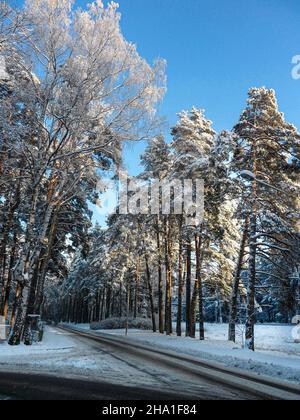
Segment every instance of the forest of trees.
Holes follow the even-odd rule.
[[[91,225],[91,213],[88,205],[97,201],[97,186],[99,174],[112,165],[119,165],[123,142],[147,138],[160,121],[155,121],[155,108],[165,92],[165,62],[159,59],[151,66],[139,55],[134,45],[126,41],[120,29],[120,18],[116,4],[112,2],[105,8],[100,0],[91,4],[87,10],[72,10],[72,0],[26,0],[23,10],[13,9],[1,1],[0,18],[0,53],[1,57],[0,88],[0,234],[1,245],[0,260],[1,295],[0,312],[11,324],[12,328],[9,343],[13,345],[19,344],[22,338],[30,345],[28,314],[39,314],[42,308],[46,278],[56,287],[55,279],[67,277],[68,255],[86,241]]]
[[[179,114],[178,124],[172,129],[172,141],[169,145],[161,135],[152,139],[140,161],[144,169],[140,176],[140,180],[202,178],[205,182],[205,206],[204,219],[200,226],[186,226],[184,215],[122,215],[117,212],[109,217],[107,229],[96,227],[89,236],[87,255],[77,252],[68,277],[55,290],[50,286],[47,291],[46,315],[59,321],[80,323],[98,321],[112,317],[147,317],[152,319],[153,332],[182,335],[182,322],[186,322],[185,335],[196,338],[196,326],[199,322],[199,335],[201,340],[205,339],[205,321],[229,322],[229,340],[236,341],[236,323],[245,322],[246,341],[248,348],[255,349],[254,326],[256,322],[290,322],[299,308],[299,170],[299,135],[295,127],[285,122],[283,114],[279,112],[274,91],[261,88],[250,90],[247,105],[232,132],[222,132],[219,136],[213,131],[211,122],[206,119],[203,111],[195,109]]]
[[[155,332],[196,337],[198,327],[200,340],[205,340],[205,321],[229,322],[229,340],[236,341],[236,323],[245,323],[245,338],[248,349],[255,350],[255,322],[289,322],[299,309],[300,257],[299,215],[300,209],[300,135],[279,110],[274,90],[252,87],[239,120],[231,131],[216,133],[203,111],[196,108],[179,114],[177,124],[172,128],[170,143],[161,133],[161,122],[154,111],[166,92],[165,62],[159,59],[151,66],[139,56],[135,46],[125,40],[120,29],[120,17],[114,2],[104,8],[102,2],[98,0],[85,11],[73,11],[71,0],[27,0],[23,10],[13,10],[3,3],[0,10],[0,277],[1,284],[0,312],[11,325],[10,344],[31,343],[29,314],[41,314],[46,321],[84,323],[115,317],[150,318]],[[199,225],[187,225],[185,214],[134,214],[113,214],[108,217],[107,227],[93,226],[91,207],[99,198],[99,180],[109,171],[117,174],[122,165],[123,143],[146,139],[148,145],[141,159],[140,181],[204,179],[204,217]]]

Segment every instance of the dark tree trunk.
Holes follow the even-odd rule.
[[[19,183],[16,190],[15,197],[15,202],[9,206],[9,210],[7,216],[6,222],[3,228],[2,235],[2,242],[0,250],[0,264],[1,286],[1,294],[0,313],[6,318],[5,312],[6,296],[7,295],[6,290],[11,288],[11,265],[12,257],[10,260],[10,266],[8,269],[8,277],[7,284],[5,284],[6,278],[7,249],[8,244],[9,240],[9,235],[11,230],[13,226],[14,218],[14,214],[19,206],[20,202],[20,187],[21,189],[20,182]],[[14,235],[13,249],[11,255],[15,253],[17,237],[15,232]]]
[[[191,278],[192,274],[191,267],[191,258],[192,250],[191,241],[192,240],[188,239],[187,248],[187,268],[186,289],[186,337],[190,336],[191,330]]]
[[[179,235],[179,259],[178,264],[179,268],[178,275],[178,300],[177,321],[177,327],[176,325],[177,336],[181,336],[182,334],[182,326],[181,328],[182,320],[182,309],[183,287],[184,287],[183,280],[183,249],[182,232],[182,228],[183,220],[182,215],[180,219],[179,230],[180,230]]]
[[[192,297],[191,310],[191,323],[190,336],[191,338],[195,338],[196,336],[196,331],[197,313],[198,307],[199,287],[199,283],[197,279],[196,280],[194,286]]]
[[[26,320],[24,328],[24,344],[27,345],[31,345],[31,338],[30,323],[28,319],[28,315],[30,315],[34,314],[34,307],[36,288],[38,282],[38,278],[39,274],[40,264],[37,264],[37,265],[34,272],[30,286],[29,291],[27,306]]]
[[[170,237],[169,239],[170,232],[170,228],[167,222],[166,217],[164,222],[165,244],[165,259],[166,281],[166,291],[165,314],[165,328],[167,336],[172,334],[172,278],[171,273],[170,250]]]
[[[153,298],[152,286],[151,281],[151,277],[149,265],[148,258],[149,257],[145,256],[146,268],[146,273],[147,281],[149,296],[151,312],[152,322],[153,332],[156,333],[156,329],[155,310]]]
[[[135,290],[135,294],[134,313],[134,318],[136,319],[139,314],[140,298],[140,262],[138,257],[138,259],[136,269],[136,279]]]
[[[100,319],[98,320],[102,321],[104,317],[105,307],[106,303],[105,298],[105,290],[103,290],[102,293],[101,305],[100,312]]]
[[[50,204],[46,209],[45,214],[42,222],[40,226],[40,234],[38,238],[35,237],[34,230],[34,226],[36,225],[37,213],[37,205],[40,191],[40,187],[38,184],[33,187],[31,209],[26,232],[24,247],[20,254],[19,261],[14,270],[14,279],[20,288],[20,293],[17,305],[17,309],[15,322],[12,328],[9,340],[9,344],[14,345],[19,344],[22,337],[26,321],[28,298],[33,274],[39,261],[39,258],[47,232],[53,209],[53,208]]]
[[[12,272],[15,262],[16,258],[17,246],[17,235],[15,232],[13,241],[14,245],[11,251],[10,261],[9,265],[8,276],[6,287],[4,300],[3,305],[3,315],[6,321],[8,315],[9,307],[9,303],[12,287]]]
[[[49,233],[47,249],[43,258],[36,288],[35,295],[34,314],[40,314],[44,296],[44,286],[46,277],[51,256],[52,249],[54,244],[57,230],[57,223],[59,211],[59,206],[54,212],[52,218]]]
[[[122,289],[122,281],[120,281],[119,288],[119,318],[122,318],[123,312],[123,304],[122,300],[123,296]]]
[[[236,328],[238,309],[238,299],[240,283],[241,275],[245,253],[245,250],[248,237],[249,221],[249,216],[247,216],[245,221],[245,225],[243,231],[242,240],[240,246],[239,256],[234,277],[233,287],[231,300],[229,322],[229,333],[228,337],[229,341],[236,342]]]
[[[159,331],[162,335],[164,332],[164,318],[163,297],[163,286],[162,265],[161,249],[160,232],[160,228],[159,217],[158,215],[157,226],[157,244],[158,266],[158,301],[159,323]]]
[[[106,319],[110,317],[110,313],[111,299],[111,295],[112,293],[110,285],[107,289],[106,296],[106,310],[105,317]]]
[[[25,324],[27,311],[26,309],[26,304],[28,297],[29,290],[28,286],[19,284],[19,295],[16,301],[15,318],[12,330],[9,339],[8,343],[12,346],[19,345],[21,341],[23,335]],[[24,338],[27,339],[27,337]]]
[[[252,204],[250,220],[249,254],[248,284],[247,303],[247,310],[246,333],[246,344],[249,350],[255,351],[255,338],[254,334],[255,324],[255,312],[256,278],[256,265],[257,241],[256,237],[257,233],[257,173],[256,150],[256,143],[254,143],[253,150],[253,170],[254,178],[252,184]]]
[[[197,234],[195,238],[196,258],[196,278],[198,283],[199,303],[199,337],[202,342],[205,338],[204,319],[204,313],[203,292],[203,288],[201,272],[203,258],[201,256],[201,248],[202,244],[201,237]]]

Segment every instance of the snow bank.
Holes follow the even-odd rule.
[[[111,384],[129,384],[127,385],[155,388],[159,385],[159,381],[154,378],[151,374],[144,373],[127,363],[100,349],[96,349],[91,343],[79,339],[74,334],[58,330],[50,327],[46,327],[43,342],[28,347],[23,345],[12,347],[6,344],[0,344],[0,371],[20,372],[51,375],[91,380],[104,382],[106,381]],[[81,329],[88,329],[89,326],[80,325]],[[0,400],[5,398],[5,396],[0,396]]]
[[[236,367],[257,373],[300,384],[300,345],[293,342],[291,326],[275,325],[257,325],[256,330],[256,337],[257,351],[254,353],[241,348],[242,338],[242,328],[239,331],[237,344],[227,342],[227,325],[206,324],[206,340],[202,342],[189,338],[173,336],[169,337],[162,335],[140,330],[130,330],[127,339],[136,342],[140,342],[153,348],[161,348],[183,354],[187,354],[202,359],[220,362],[229,367]],[[113,382],[120,383],[124,375],[135,384],[137,374],[125,364],[102,351],[97,351],[89,344],[85,343],[70,333],[47,327],[45,333],[43,342],[29,347],[22,345],[15,347],[11,347],[6,344],[0,344],[0,369],[5,369],[21,371],[36,371],[48,373],[61,374],[104,379],[109,377]],[[122,330],[105,330],[104,333],[126,336],[123,328]],[[80,330],[88,331],[90,326],[85,324],[74,327]],[[140,381],[151,380],[147,376]]]
[[[227,325],[206,324],[206,340],[203,342],[189,338],[173,336],[169,337],[163,335],[137,330],[130,330],[127,339],[144,343],[156,348],[161,348],[171,350],[182,354],[186,354],[198,357],[201,359],[217,361],[222,363],[229,367],[234,367],[254,372],[260,374],[270,376],[300,384],[300,345],[293,342],[292,334],[292,327],[280,325],[256,325],[256,339],[257,351],[254,353],[248,350],[242,349],[242,341],[243,332],[242,328],[238,328],[238,339],[236,344],[227,341],[228,327]],[[115,335],[124,335],[124,330],[106,330],[105,333],[109,333]],[[88,326],[77,326],[78,329],[88,329]]]
[[[44,335],[44,340],[40,343],[35,343],[31,346],[25,346],[23,343],[18,346],[11,346],[6,343],[0,344],[0,363],[4,361],[4,357],[14,357],[39,354],[46,352],[53,352],[53,351],[61,353],[67,352],[74,348],[74,341],[69,336],[64,333],[60,333],[52,329],[48,329]]]

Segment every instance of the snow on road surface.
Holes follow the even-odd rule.
[[[187,354],[211,361],[216,361],[224,364],[229,367],[233,367],[243,369],[263,375],[271,376],[280,379],[300,384],[300,344],[294,342],[292,335],[293,326],[281,325],[256,325],[256,344],[257,348],[255,353],[242,348],[243,334],[242,327],[238,327],[236,344],[227,341],[228,325],[224,324],[206,324],[206,340],[203,342],[191,338],[179,337],[175,335],[169,337],[147,331],[135,330],[129,330],[128,340],[138,341],[156,348],[161,348],[171,350],[183,354]],[[102,333],[107,333],[115,335],[124,335],[124,330],[106,330]],[[80,325],[75,328],[83,330],[89,329],[89,325]]]
[[[10,347],[6,344],[0,344],[0,374],[4,372],[14,373],[39,374],[53,375],[59,378],[70,378],[78,380],[85,380],[99,383],[99,387],[103,385],[124,385],[138,391],[137,396],[140,390],[149,390],[150,394],[152,390],[163,393],[167,392],[182,397],[193,399],[223,399],[227,400],[252,399],[253,396],[235,389],[203,379],[196,379],[190,373],[170,368],[154,360],[145,361],[143,357],[139,358],[129,352],[124,353],[120,350],[79,337],[71,333],[48,327],[45,332],[45,339],[43,343],[27,347],[23,345],[16,347]],[[123,395],[114,395],[115,400]],[[0,395],[0,399],[6,399],[5,395]],[[5,389],[0,391],[5,394]]]
[[[292,337],[292,327],[279,325],[260,325],[256,326],[257,351],[254,353],[241,348],[242,340],[242,330],[240,330],[237,344],[227,342],[227,325],[206,324],[206,340],[202,342],[189,338],[173,336],[169,337],[147,331],[135,330],[129,330],[128,340],[141,342],[155,348],[162,348],[212,361],[220,362],[229,367],[235,367],[293,382],[300,384],[300,344],[296,344]],[[100,350],[98,345],[87,344],[84,339],[77,338],[70,334],[47,326],[43,342],[29,347],[22,345],[15,347],[11,347],[6,344],[0,344],[0,370],[14,370],[20,372],[28,372],[37,371],[42,373],[63,374],[71,377],[78,376],[89,379],[108,380],[112,383],[140,384],[144,386],[154,386],[158,378],[157,372],[152,375],[147,372],[137,371],[137,365],[127,363],[105,349]],[[117,335],[124,335],[124,330],[106,330],[102,332]],[[75,328],[83,330],[89,330],[89,325],[80,325]]]
[[[12,371],[27,373],[39,373],[59,375],[72,378],[77,377],[94,380],[107,381],[110,383],[134,385],[139,384],[145,386],[152,386],[157,385],[155,379],[146,374],[140,374],[135,367],[132,367],[105,351],[92,346],[77,338],[72,334],[54,329],[50,327],[46,327],[43,342],[29,346],[23,345],[12,347],[7,344],[0,344],[0,371]]]

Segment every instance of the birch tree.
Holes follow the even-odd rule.
[[[73,200],[77,190],[85,185],[89,185],[88,189],[95,187],[100,161],[103,156],[115,160],[120,154],[122,141],[143,139],[155,125],[155,106],[165,92],[164,61],[156,61],[152,67],[138,55],[136,46],[125,40],[120,28],[120,17],[115,2],[104,7],[101,1],[93,2],[86,11],[74,10],[72,1],[28,0],[21,14],[24,22],[18,29],[19,36],[14,39],[12,47],[22,58],[18,63],[26,79],[26,88],[19,83],[14,85],[14,97],[18,98],[18,103],[23,103],[30,121],[30,139],[12,147],[19,158],[26,163],[26,173],[28,185],[26,192],[26,215],[23,221],[25,228],[24,235],[13,272],[14,281],[18,286],[17,311],[9,344],[19,344],[23,332],[27,313],[30,287],[42,253],[48,253],[51,223],[62,206]],[[25,327],[25,340],[28,331]]]

